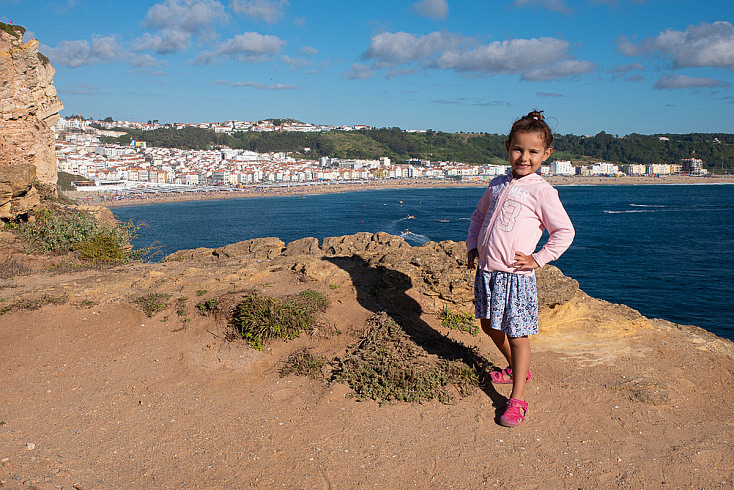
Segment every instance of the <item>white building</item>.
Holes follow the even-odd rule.
[[[604,162],[597,162],[592,165],[591,170],[591,175],[616,175],[620,173],[618,166],[610,163]]]
[[[671,165],[667,164],[648,164],[645,172],[649,175],[667,175],[671,174]]]
[[[646,172],[646,166],[642,164],[627,164],[621,166],[621,171],[628,175],[644,175]]]
[[[550,173],[556,175],[575,175],[575,170],[572,165],[570,161],[555,161],[550,163]]]

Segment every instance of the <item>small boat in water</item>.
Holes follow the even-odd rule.
[[[413,215],[409,215],[405,217],[407,218],[405,219],[412,220],[410,219],[415,219],[415,216]]]

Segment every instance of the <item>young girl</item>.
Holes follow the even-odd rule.
[[[475,315],[480,321],[482,329],[492,340],[510,365],[503,370],[490,372],[492,383],[513,385],[509,401],[500,419],[501,425],[513,427],[522,423],[527,413],[528,404],[525,400],[525,383],[530,380],[530,347],[528,335],[538,334],[538,305],[535,269],[557,258],[570,246],[575,234],[573,226],[559,199],[557,191],[535,172],[552,153],[552,134],[540,111],[535,110],[514,123],[505,144],[512,173],[492,180],[472,215],[467,239],[468,265],[472,270],[478,258],[475,282]],[[545,228],[549,231],[549,239],[540,251],[533,253]]]

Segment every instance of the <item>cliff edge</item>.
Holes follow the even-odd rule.
[[[286,244],[276,238],[255,239],[218,248],[179,251],[157,264],[130,264],[106,270],[80,269],[70,258],[11,255],[0,268],[0,391],[0,484],[12,486],[55,486],[85,488],[112,486],[163,487],[191,485],[207,487],[277,486],[350,488],[365,485],[475,488],[479,486],[604,488],[625,486],[732,488],[734,479],[734,389],[734,350],[731,342],[697,328],[646,318],[630,308],[588,297],[575,282],[550,265],[539,271],[541,333],[533,338],[532,382],[528,387],[529,412],[526,422],[515,430],[499,426],[495,420],[511,389],[482,382],[474,392],[454,392],[451,401],[414,403],[362,400],[348,385],[327,376],[328,365],[309,377],[282,374],[292,355],[306,351],[321,359],[337,359],[361,345],[376,321],[387,318],[402,326],[412,344],[401,343],[401,349],[420,349],[426,362],[474,361],[482,369],[505,366],[488,338],[450,328],[441,321],[441,311],[471,312],[471,272],[466,269],[464,243],[444,242],[412,247],[400,238],[383,233],[350,236],[302,239]],[[270,341],[260,352],[231,334],[231,307],[253,292],[269,298],[290,298],[307,290],[319,292],[329,304],[316,318],[316,326],[290,341]],[[0,245],[13,251],[12,236],[0,231]]]
[[[23,27],[0,23],[0,166],[34,166],[36,179],[54,188],[57,181],[57,163],[54,144],[54,135],[50,127],[58,120],[59,112],[63,107],[53,84],[54,69],[47,58],[38,51],[39,42],[34,39],[24,43],[23,38],[25,31]],[[0,200],[4,190],[0,188]]]

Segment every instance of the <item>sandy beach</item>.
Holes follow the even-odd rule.
[[[280,185],[268,187],[260,185],[256,187],[236,189],[227,188],[220,191],[198,191],[193,189],[183,193],[157,192],[147,192],[143,195],[122,195],[117,191],[101,192],[68,191],[63,194],[80,203],[113,207],[183,201],[216,200],[238,198],[256,198],[289,195],[308,195],[382,189],[428,187],[483,187],[487,183],[438,179],[386,179],[368,182],[346,183],[319,183],[311,185],[296,185],[288,186]],[[615,177],[593,176],[553,176],[545,178],[554,186],[579,185],[661,185],[686,184],[734,184],[734,175],[699,176],[672,175],[659,177],[645,176],[629,176]]]

